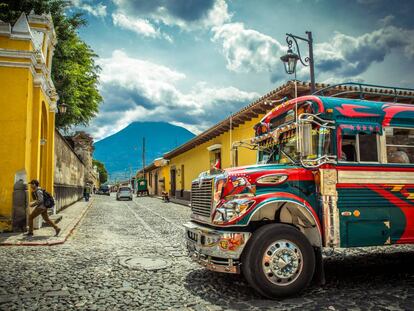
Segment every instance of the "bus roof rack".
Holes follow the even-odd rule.
[[[348,97],[355,95],[355,98],[364,99],[368,99],[365,97],[370,97],[371,100],[374,97],[378,97],[380,101],[390,98],[395,102],[399,99],[407,99],[414,100],[414,89],[408,88],[397,87],[387,86],[368,84],[353,82],[345,82],[347,83],[334,84],[324,88],[320,89],[313,93],[313,95],[321,96],[338,97],[345,95]]]

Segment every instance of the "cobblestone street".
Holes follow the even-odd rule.
[[[324,287],[313,285],[300,296],[278,301],[266,300],[254,293],[241,276],[212,273],[201,268],[186,257],[182,224],[188,220],[190,215],[189,208],[171,203],[167,204],[152,198],[134,198],[134,202],[117,202],[114,197],[96,196],[93,204],[66,244],[49,247],[1,247],[0,265],[1,269],[0,310],[165,310],[169,309],[180,310],[262,310],[266,309],[291,310],[414,310],[414,246],[402,246],[394,248],[381,248],[373,255],[370,249],[349,250],[345,253],[337,252],[325,260],[327,283]],[[129,258],[138,256],[164,260],[167,265],[165,269],[154,271],[128,268]]]

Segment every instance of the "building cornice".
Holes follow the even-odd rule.
[[[13,50],[8,49],[0,48],[0,57],[11,58],[22,59],[26,59],[30,60],[33,65],[37,63],[37,61],[34,53],[33,52],[33,51]]]
[[[11,32],[11,25],[8,23],[6,23],[0,20],[0,36],[10,36]]]
[[[32,63],[28,62],[24,62],[6,61],[2,61],[0,58],[0,67],[20,68],[24,68],[29,69],[33,77],[37,76],[36,75],[36,72],[34,67]]]

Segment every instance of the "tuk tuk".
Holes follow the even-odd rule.
[[[148,196],[149,194],[147,184],[148,186],[147,180],[143,178],[139,178],[137,181],[137,197],[140,196]]]

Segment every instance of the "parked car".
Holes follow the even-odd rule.
[[[126,186],[123,186],[119,187],[116,197],[117,200],[125,199],[130,200],[134,199],[133,198],[133,192],[131,188],[132,187]]]
[[[109,186],[105,185],[102,185],[97,192],[97,194],[102,195],[106,195],[110,196],[110,190]]]

